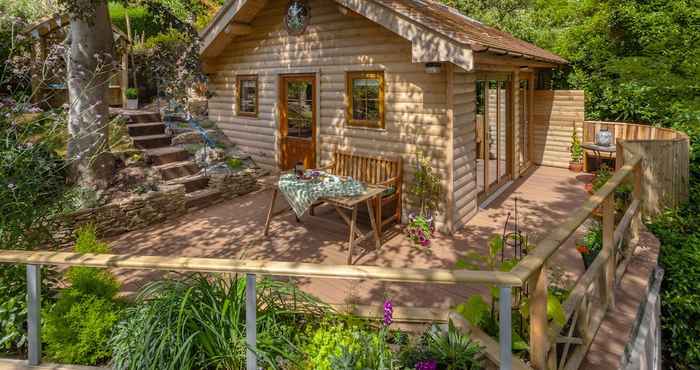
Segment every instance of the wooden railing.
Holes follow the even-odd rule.
[[[591,343],[607,307],[614,305],[613,290],[622,273],[632,251],[620,252],[616,246],[630,228],[634,239],[638,233],[641,186],[640,156],[629,161],[597,192],[592,196],[560,226],[537,244],[537,248],[526,257],[511,272],[438,269],[395,268],[369,266],[326,265],[308,263],[253,261],[224,259],[97,254],[82,254],[65,252],[0,250],[0,263],[27,264],[29,311],[28,317],[29,363],[34,366],[41,362],[39,299],[40,266],[44,265],[202,272],[239,273],[247,275],[246,328],[248,349],[256,348],[255,316],[256,312],[255,291],[256,275],[350,279],[364,279],[395,282],[457,284],[470,284],[499,287],[499,313],[500,323],[498,344],[486,345],[487,357],[503,369],[526,368],[523,362],[512,356],[511,339],[511,307],[512,288],[527,286],[530,293],[530,344],[531,364],[536,369],[552,368],[573,369],[577,368]],[[547,316],[547,261],[597,208],[603,209],[603,250],[576,285],[564,305],[567,320],[566,331],[549,323]],[[634,185],[633,200],[619,223],[615,226],[614,191],[629,179]],[[254,350],[247,351],[247,369],[257,369],[257,361]],[[557,359],[559,351],[563,355]]]
[[[596,133],[602,129],[606,129],[612,133],[614,138],[613,144],[619,140],[679,140],[688,138],[686,134],[671,129],[642,124],[638,124],[619,122],[593,121],[583,121],[583,142],[594,142]]]

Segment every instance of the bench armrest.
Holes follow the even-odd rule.
[[[395,189],[396,188],[398,187],[399,179],[400,181],[399,177],[396,177],[392,178],[383,182],[381,182],[375,185],[377,185],[384,186],[395,185]]]

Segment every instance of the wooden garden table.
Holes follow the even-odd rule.
[[[349,228],[349,234],[347,264],[352,264],[352,257],[354,247],[361,242],[371,237],[374,237],[376,247],[381,248],[381,238],[374,210],[374,204],[379,204],[382,194],[387,189],[384,186],[368,185],[364,193],[360,195],[352,197],[323,197],[319,199],[318,203],[325,203],[333,206],[336,211],[347,225]],[[291,206],[278,211],[273,211],[279,190],[276,185],[273,190],[272,198],[268,212],[263,235],[268,236],[270,223],[272,218],[280,214],[285,213],[291,210]],[[367,206],[372,230],[363,234],[359,229],[357,223],[357,212],[364,202]],[[345,210],[351,211],[349,217],[345,212]]]

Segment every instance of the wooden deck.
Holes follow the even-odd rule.
[[[211,257],[344,264],[346,259],[347,229],[330,208],[318,208],[316,217],[306,216],[298,224],[292,214],[279,216],[272,224],[268,238],[261,237],[271,190],[262,190],[185,216],[175,221],[128,233],[110,240],[114,253],[169,256]],[[520,179],[486,209],[482,210],[470,223],[453,236],[440,235],[427,250],[412,246],[396,226],[385,233],[383,246],[379,251],[368,245],[368,249],[356,251],[353,264],[397,267],[450,268],[469,251],[485,252],[487,239],[494,233],[501,233],[508,213],[513,211],[514,198],[518,196],[521,227],[534,241],[558,223],[586,199],[587,195],[582,187],[588,175],[572,173],[566,170],[539,166]],[[388,296],[401,306],[447,308],[464,301],[470,294],[487,292],[485,287],[474,287],[427,284],[402,284],[322,279],[296,279],[302,288],[333,304],[377,304]],[[565,268],[567,278],[573,283],[584,267],[570,240],[571,248],[563,248],[555,257],[555,264]],[[115,271],[116,275],[124,282],[126,291],[134,290],[145,281],[159,278],[161,273],[149,271]]]

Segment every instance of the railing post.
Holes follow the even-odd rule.
[[[617,252],[614,243],[615,221],[615,209],[614,192],[607,196],[603,203],[603,213],[602,232],[603,250],[608,252],[608,259],[604,270],[605,277],[604,281],[605,285],[604,289],[605,293],[605,300],[611,308],[615,308],[615,298],[614,294],[615,280],[617,265]]]
[[[499,325],[500,363],[500,370],[511,370],[512,366],[512,331],[511,292],[512,288],[509,286],[502,286],[499,290]]]
[[[544,264],[540,269],[533,274],[529,283],[531,294],[529,307],[530,311],[530,358],[533,368],[537,370],[547,370],[548,336],[547,303],[547,290],[548,284],[546,270]],[[555,357],[557,352],[554,352]],[[557,363],[555,358],[554,363]]]
[[[28,347],[28,364],[31,366],[38,366],[41,362],[40,317],[40,309],[41,293],[40,289],[41,283],[41,269],[40,265],[27,265],[27,301]]]
[[[255,351],[257,350],[256,344],[257,340],[256,325],[256,311],[257,307],[256,298],[256,278],[255,274],[250,274],[246,274],[246,342],[247,346],[246,357],[246,370],[257,370],[257,356]]]
[[[640,160],[635,167],[632,173],[633,179],[633,185],[632,200],[639,200],[639,207],[638,214],[632,219],[631,226],[631,237],[632,243],[636,244],[639,239],[639,235],[642,223],[642,211],[643,207],[642,196],[642,163]]]

